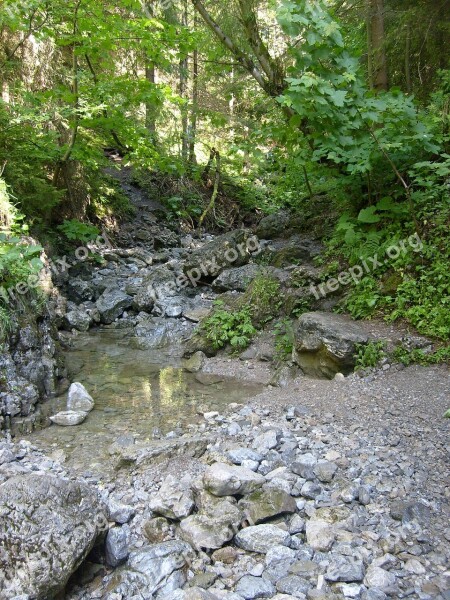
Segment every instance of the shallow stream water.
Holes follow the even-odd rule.
[[[51,456],[78,470],[101,474],[107,467],[110,446],[120,438],[126,442],[133,438],[135,442],[151,442],[160,435],[164,435],[181,427],[184,432],[188,423],[197,423],[201,418],[200,412],[216,410],[220,412],[229,404],[235,402],[241,403],[262,391],[263,386],[259,384],[246,384],[239,380],[201,373],[197,374],[189,373],[180,367],[180,359],[174,358],[171,353],[153,349],[136,349],[133,338],[123,330],[107,331],[100,330],[78,335],[72,349],[65,354],[71,381],[78,381],[84,385],[95,401],[95,407],[82,424],[74,427],[63,427],[55,425],[35,432],[29,436],[29,440]],[[66,393],[48,402],[46,409],[49,415],[66,409]]]

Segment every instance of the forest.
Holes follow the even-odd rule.
[[[449,374],[450,367],[450,0],[0,0],[0,600],[450,600]]]
[[[65,245],[95,237],[103,228],[115,229],[133,208],[109,172],[112,155],[133,172],[133,181],[164,204],[169,227],[218,232],[254,224],[264,216],[285,209],[308,230],[327,242],[323,280],[386,251],[414,234],[421,243],[420,252],[401,251],[351,283],[342,308],[358,319],[380,315],[388,321],[405,321],[421,333],[446,343],[450,335],[449,213],[450,158],[449,135],[449,5],[447,0],[357,0],[283,1],[235,0],[229,3],[196,0],[140,2],[136,0],[2,1],[0,16],[0,214],[2,227],[0,261],[3,291],[40,269],[39,245],[23,246],[22,236],[33,235],[51,254],[64,252]],[[8,305],[0,305],[2,325],[7,328]],[[448,351],[444,346],[439,356],[446,359]]]

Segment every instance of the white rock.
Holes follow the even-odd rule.
[[[264,477],[244,467],[235,466],[231,466],[224,463],[215,463],[207,469],[203,477],[203,481],[204,487],[214,495],[218,497],[236,495],[244,495],[252,493],[262,486],[265,481]]]
[[[266,554],[270,549],[277,545],[281,545],[288,546],[290,539],[290,535],[277,526],[269,524],[263,524],[261,525],[251,526],[241,530],[235,537],[235,542],[238,547],[248,551]]]
[[[94,401],[85,388],[82,384],[78,382],[73,382],[68,391],[67,408],[70,411],[79,411],[90,412],[94,407]]]
[[[326,521],[318,519],[311,519],[306,522],[306,533],[307,543],[315,550],[326,552],[330,550],[335,540],[335,532],[332,527],[331,524]]]
[[[375,567],[371,565],[367,571],[365,576],[364,583],[367,587],[371,588],[375,588],[379,589],[384,592],[387,591],[395,585],[396,581],[396,577],[391,573],[379,567]]]
[[[57,425],[64,426],[73,426],[81,424],[86,418],[88,413],[84,411],[76,411],[70,410],[60,412],[50,417],[50,420]]]

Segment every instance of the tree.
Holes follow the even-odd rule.
[[[367,0],[367,25],[368,47],[368,70],[370,87],[378,91],[384,90],[388,90],[388,74],[385,47],[384,4],[384,0]]]

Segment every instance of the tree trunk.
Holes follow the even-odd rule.
[[[189,161],[190,165],[196,165],[196,160],[195,147],[197,130],[198,108],[198,77],[199,73],[198,68],[198,49],[195,47],[193,54],[192,83],[192,101],[189,136]],[[194,16],[194,32],[197,28],[197,14],[195,11]]]
[[[156,113],[154,104],[148,101],[145,104],[145,124],[150,138],[155,144],[156,140]],[[155,83],[155,65],[152,63],[147,63],[145,67],[145,74],[146,80],[150,83],[154,85]]]
[[[182,106],[181,111],[181,123],[182,127],[181,142],[181,155],[183,161],[187,162],[189,149],[188,118],[188,111],[186,106]],[[188,73],[188,57],[187,57],[180,60],[179,71],[180,71],[179,78],[179,94],[183,99],[187,99]],[[188,19],[187,0],[184,0],[183,7],[182,19],[181,23],[184,27],[188,27]]]
[[[406,89],[407,93],[412,93],[411,72],[410,58],[411,44],[411,28],[409,24],[407,24],[406,29],[405,52],[405,69]]]
[[[368,4],[368,17],[367,21],[368,41],[368,61],[369,79],[370,87],[378,91],[388,89],[388,75],[385,48],[384,19],[384,0],[367,0]]]

